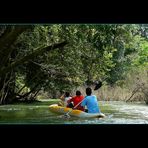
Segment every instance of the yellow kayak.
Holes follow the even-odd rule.
[[[49,110],[55,113],[64,114],[68,113],[69,111],[69,115],[72,116],[83,118],[103,118],[106,116],[102,113],[87,113],[83,111],[79,110],[73,110],[70,108],[59,106],[57,105],[59,104],[54,104],[49,106]]]

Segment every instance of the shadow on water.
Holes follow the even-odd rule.
[[[139,103],[127,103],[119,101],[117,102],[111,101],[113,102],[101,102],[100,100],[99,104],[102,114],[103,112],[106,116],[107,117],[100,119],[95,118],[93,119],[88,119],[72,117],[68,119],[62,118],[61,119],[61,115],[58,115],[49,111],[48,107],[51,103],[52,104],[56,103],[56,101],[46,101],[44,102],[32,104],[22,104],[8,105],[0,106],[0,123],[9,124],[148,124],[148,108],[145,104]]]

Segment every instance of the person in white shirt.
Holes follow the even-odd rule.
[[[69,92],[64,92],[66,93],[59,98],[63,101],[65,107],[69,106],[68,105],[68,102],[66,102],[72,98],[73,97],[71,97]]]

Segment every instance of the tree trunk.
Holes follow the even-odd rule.
[[[0,94],[1,101],[0,103],[3,104],[7,104],[11,102],[12,101],[11,97],[12,99],[12,95],[13,97],[15,93],[15,86],[16,78],[15,73],[11,68],[11,71],[7,73],[6,74],[1,80],[0,83],[0,88],[1,96]],[[11,54],[10,58],[11,56],[11,59],[14,59],[15,57],[15,51]],[[10,59],[9,61],[8,59],[8,63],[11,63]]]
[[[3,87],[1,89],[1,95],[0,96],[1,100],[0,104],[7,104],[11,102],[11,99],[15,92],[15,73],[12,71],[8,73],[7,74],[4,80],[0,82],[2,87],[3,84]]]

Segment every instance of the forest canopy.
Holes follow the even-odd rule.
[[[80,87],[92,86],[95,82],[100,81],[106,86],[114,87],[117,86],[128,88],[136,84],[131,80],[135,80],[142,82],[137,85],[141,85],[141,83],[147,87],[148,61],[148,24],[50,24],[42,25],[35,24],[31,25],[1,25],[0,28],[0,98],[0,104],[5,104],[20,100],[35,100],[39,93],[48,92],[50,98],[57,98],[63,91],[72,91]],[[145,90],[145,95],[148,95]]]

